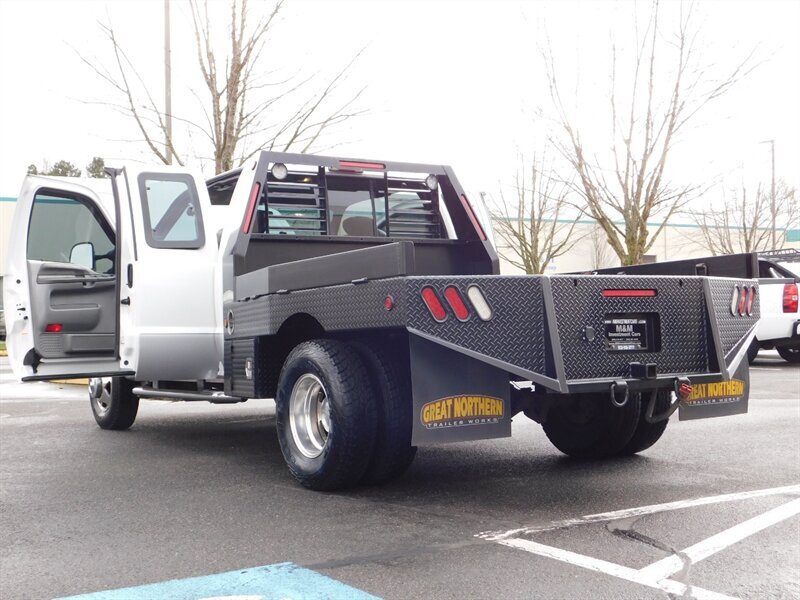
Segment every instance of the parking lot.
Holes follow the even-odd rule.
[[[142,401],[137,422],[128,432],[103,431],[94,425],[83,386],[14,383],[4,357],[0,366],[0,595],[4,599],[61,597],[131,587],[108,598],[237,596],[241,598],[364,597],[407,598],[799,598],[800,586],[800,368],[786,364],[772,353],[762,353],[751,370],[750,413],[736,417],[672,423],[660,443],[640,456],[603,462],[568,460],[551,447],[538,425],[518,415],[510,439],[422,448],[407,475],[389,485],[338,493],[312,493],[295,484],[284,465],[275,435],[273,403],[259,400],[233,406]],[[254,592],[256,580],[270,583]]]

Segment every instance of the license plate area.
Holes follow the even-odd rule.
[[[654,352],[660,350],[660,321],[658,313],[607,313],[604,317],[604,325],[606,350],[610,352]]]

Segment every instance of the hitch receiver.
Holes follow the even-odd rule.
[[[686,401],[691,396],[692,390],[692,385],[688,378],[684,377],[674,379],[673,386],[676,398],[664,412],[654,415],[655,406],[658,392],[658,390],[652,390],[645,413],[645,421],[649,423],[655,423],[669,419],[682,402]]]

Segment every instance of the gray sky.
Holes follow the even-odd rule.
[[[332,152],[356,157],[453,164],[469,191],[496,193],[499,181],[511,182],[518,152],[543,152],[546,121],[537,116],[540,106],[548,115],[549,101],[537,44],[548,31],[565,81],[580,81],[573,109],[590,136],[607,122],[608,50],[612,34],[624,47],[632,11],[647,12],[648,3],[618,2],[455,2],[321,1],[291,1],[268,46],[264,67],[279,75],[319,73],[322,78],[336,71],[362,47],[367,46],[342,93],[368,86],[361,103],[371,113],[336,131],[336,139],[344,142]],[[138,138],[131,121],[102,106],[85,102],[112,100],[112,91],[82,64],[75,51],[111,66],[110,49],[96,21],[110,21],[159,102],[163,93],[163,1],[0,0],[0,196],[15,196],[28,164],[67,159],[82,168],[97,154],[113,164],[124,159],[152,162],[143,146],[127,141]],[[760,141],[775,139],[777,176],[800,188],[800,1],[733,1],[699,2],[696,15],[703,23],[703,58],[724,74],[754,49],[760,66],[722,98],[703,111],[684,134],[672,157],[671,176],[680,181],[719,181],[721,186],[769,179],[769,148]],[[202,94],[185,3],[173,0],[173,74],[174,113],[198,118],[198,106],[190,89]],[[186,155],[204,154],[201,136],[177,126]],[[674,24],[680,4],[665,1],[661,26],[666,35]],[[212,3],[222,33],[226,25],[224,4]],[[189,156],[210,175],[214,164]]]

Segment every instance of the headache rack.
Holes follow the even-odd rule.
[[[272,162],[256,210],[252,234],[260,235],[331,236],[418,239],[440,239],[448,237],[441,215],[439,186],[429,184],[429,174],[397,174],[384,170],[378,172],[320,166],[313,170],[303,166],[287,165],[286,172],[275,168]]]

